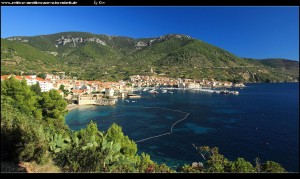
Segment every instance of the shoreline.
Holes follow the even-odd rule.
[[[66,109],[70,112],[70,111],[74,109],[86,107],[87,108],[94,106],[95,106],[97,105],[89,104],[82,105],[74,104],[70,104],[72,105],[67,105]]]
[[[66,106],[66,108],[69,112],[70,111],[79,107],[79,105],[77,104],[71,104],[70,106],[70,104]]]

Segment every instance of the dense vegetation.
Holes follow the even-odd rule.
[[[105,132],[98,131],[96,124],[92,122],[84,129],[74,132],[69,129],[64,122],[64,116],[67,112],[65,109],[67,104],[58,93],[57,91],[44,92],[40,95],[33,91],[26,84],[25,80],[20,82],[13,77],[1,82],[1,162],[7,161],[20,162],[30,162],[34,161],[42,165],[48,162],[50,159],[54,161],[55,165],[59,166],[63,172],[145,172],[150,165],[154,167],[154,171],[159,172],[169,172],[174,171],[165,165],[159,165],[150,160],[149,156],[145,154],[137,155],[137,147],[135,143],[126,136],[123,135],[121,127],[113,125]]]
[[[299,63],[298,63],[295,61],[290,60],[286,59],[278,59],[272,58],[274,59],[261,59],[260,62],[261,63],[266,66],[268,66],[274,69],[276,69],[282,71],[284,73],[292,75],[295,74],[299,73]]]
[[[150,71],[151,68],[158,74],[171,77],[192,78],[213,78],[219,80],[224,80],[248,82],[263,82],[292,81],[299,80],[299,62],[288,60],[272,65],[274,60],[264,60],[242,59],[224,50],[201,41],[184,35],[171,34],[155,38],[149,38],[135,39],[127,37],[100,35],[78,32],[65,32],[56,34],[28,37],[18,37],[1,39],[1,74],[5,74],[12,73],[19,74],[21,71],[25,73],[52,73],[60,71],[65,71],[68,76],[75,76],[81,79],[96,79],[114,81],[128,78],[131,75],[154,75]],[[97,39],[98,41],[83,41],[86,39]],[[81,41],[72,41],[77,38],[84,39]],[[99,41],[104,42],[106,45],[101,44]],[[64,41],[61,39],[67,39],[70,41]],[[287,63],[289,68],[285,68]]]
[[[58,93],[55,89],[48,92],[41,92],[37,89],[38,85],[29,87],[24,79],[21,82],[12,77],[7,80],[1,81],[1,163],[8,162],[22,163],[23,162],[33,162],[42,165],[51,163],[62,172],[168,172],[256,172],[286,172],[278,163],[270,161],[261,164],[258,159],[255,166],[241,158],[231,162],[222,155],[218,153],[218,149],[205,146],[196,148],[205,160],[203,166],[196,166],[185,165],[175,170],[170,168],[164,164],[157,164],[150,159],[150,156],[144,153],[138,156],[136,143],[124,135],[120,126],[114,124],[106,131],[99,131],[96,123],[91,122],[86,128],[79,131],[72,131],[65,125],[64,116],[67,112],[65,109],[67,104]],[[2,171],[5,167],[1,167],[1,173],[9,170]]]

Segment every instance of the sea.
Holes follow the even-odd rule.
[[[254,165],[256,156],[263,162],[270,160],[280,163],[288,172],[299,172],[299,83],[252,83],[243,88],[235,88],[240,94],[218,94],[198,91],[173,89],[164,94],[158,89],[159,94],[154,95],[142,90],[134,92],[142,97],[138,99],[119,99],[115,106],[84,106],[70,111],[66,116],[66,124],[73,130],[79,130],[86,127],[91,121],[96,122],[100,131],[105,131],[114,123],[120,125],[124,134],[137,143],[138,153],[144,152],[150,155],[151,159],[159,163],[165,163],[169,166],[175,169],[184,164],[190,164],[193,162],[201,162],[203,159],[194,146],[201,146],[218,147],[220,153],[230,160],[234,160],[238,157],[242,157]]]

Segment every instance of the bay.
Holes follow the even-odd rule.
[[[122,127],[124,134],[128,136],[137,143],[139,153],[144,152],[150,154],[152,159],[157,162],[166,164],[174,168],[185,163],[188,164],[195,162],[202,161],[202,157],[197,152],[193,146],[194,143],[197,146],[207,145],[211,147],[217,146],[220,153],[230,160],[234,160],[238,157],[242,157],[254,164],[255,157],[259,157],[263,163],[268,160],[272,160],[279,163],[286,169],[291,172],[299,172],[299,83],[259,83],[255,84],[246,84],[247,88],[237,89],[240,93],[239,95],[232,95],[212,94],[198,91],[176,90],[172,90],[174,94],[164,93],[154,95],[141,91],[142,98],[138,99],[118,100],[116,106],[84,106],[70,111],[66,116],[66,123],[73,130],[78,130],[85,127],[92,121],[97,123],[99,130],[103,131],[107,130],[114,122]],[[183,119],[188,114],[187,118],[179,122],[173,127],[172,134],[151,138],[154,136],[169,133],[173,124],[179,120]]]

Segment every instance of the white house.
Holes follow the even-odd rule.
[[[39,82],[40,88],[41,88],[41,92],[51,91],[49,90],[54,89],[53,84],[41,78],[36,78],[36,81]]]
[[[92,86],[91,89],[92,92],[94,92],[98,91],[98,86]]]
[[[83,90],[88,93],[91,91],[91,87],[88,85],[82,85],[80,88],[80,90]]]
[[[105,95],[109,97],[113,96],[114,94],[114,89],[112,88],[105,88]]]
[[[31,85],[29,86],[36,84],[36,76],[35,75],[31,75],[29,76],[25,76],[25,80],[27,81],[27,85]]]
[[[187,87],[190,89],[199,89],[200,88],[200,84],[198,83],[192,82],[194,83],[189,83]]]

